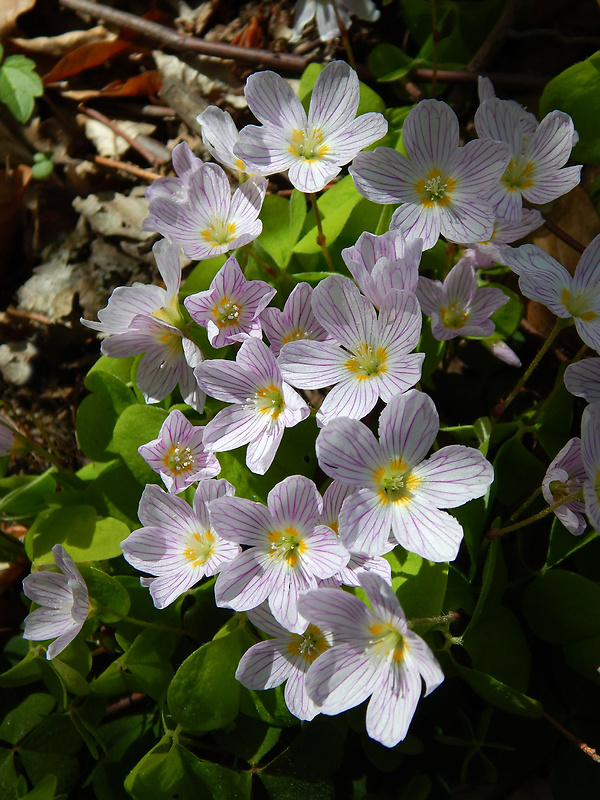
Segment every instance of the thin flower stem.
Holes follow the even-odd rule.
[[[426,618],[411,619],[407,621],[407,625],[411,629],[415,627],[426,625],[450,624],[458,620],[460,617],[459,613],[451,610],[447,614]]]
[[[542,491],[542,487],[541,486],[536,489],[510,517],[508,521],[510,524],[520,517],[527,507],[539,496]]]
[[[340,33],[346,52],[350,66],[355,70],[357,70],[356,63],[346,27],[343,22],[339,13],[336,0],[331,0],[334,11],[340,32]]]
[[[539,520],[552,513],[558,508],[564,504],[581,498],[581,489],[562,498],[558,501],[544,509],[538,513],[521,521],[503,528],[499,528],[490,530],[487,535],[487,540],[492,540],[505,534],[529,525]]]
[[[577,747],[596,762],[600,764],[600,756],[595,749],[591,747],[577,737],[565,728],[556,720],[543,710],[541,715],[564,736]]]
[[[530,377],[533,372],[549,349],[565,323],[565,319],[558,318],[553,329],[526,371],[506,399],[501,405],[497,417],[504,413],[509,406],[517,396]]]
[[[316,196],[314,193],[309,193],[310,200],[315,214],[315,219],[318,232],[317,238],[317,242],[321,249],[328,267],[331,272],[335,272],[336,270],[326,245],[326,237],[323,231],[321,215],[318,206]]]

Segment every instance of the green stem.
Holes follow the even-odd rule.
[[[350,66],[356,71],[356,63],[347,30],[340,16],[336,0],[331,0],[341,36],[346,52]]]
[[[511,516],[507,522],[511,523],[519,517],[520,517],[527,507],[539,496],[542,491],[542,487],[540,486],[535,490]]]
[[[579,490],[568,495],[534,515],[514,524],[502,528],[494,529],[489,531],[486,538],[490,540],[497,538],[505,534],[516,530],[538,521],[552,513],[558,508],[566,503],[581,499],[581,488]]]
[[[565,319],[558,318],[553,329],[526,371],[503,403],[498,416],[506,411],[509,406],[517,396],[530,377],[533,372],[551,346],[559,332],[565,324]]]
[[[410,629],[420,626],[429,625],[436,625],[450,623],[454,622],[459,619],[460,616],[457,612],[451,611],[447,614],[425,618],[420,618],[408,620],[407,624]]]
[[[309,193],[310,200],[315,214],[315,219],[318,232],[317,239],[317,244],[320,246],[327,265],[331,272],[335,272],[336,270],[326,245],[326,237],[323,231],[321,215],[318,206],[316,196],[314,193]]]

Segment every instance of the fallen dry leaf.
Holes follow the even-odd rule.
[[[0,169],[0,276],[3,271],[3,266],[8,265],[11,252],[21,210],[24,191],[31,178],[31,167],[21,164],[9,171]]]
[[[36,0],[2,0],[0,3],[0,39],[10,31],[15,26],[17,18],[21,14],[32,9],[35,4]]]
[[[130,42],[118,39],[108,41],[95,42],[79,47],[60,60],[42,79],[44,86],[60,81],[78,74],[85,70],[102,65],[109,59],[126,50],[130,50],[132,46]]]
[[[129,148],[131,144],[101,122],[82,115],[77,115],[77,121],[84,126],[87,138],[93,142],[99,155],[109,158],[120,158]],[[150,136],[156,130],[156,126],[149,123],[119,120],[114,121],[118,128],[133,139],[140,135]]]
[[[88,30],[69,31],[63,34],[51,37],[37,37],[32,39],[12,38],[11,42],[21,50],[26,52],[43,54],[60,58],[80,47],[96,42],[116,40],[117,36],[102,26],[97,26]]]
[[[85,217],[94,231],[104,236],[124,237],[139,241],[144,241],[154,236],[154,232],[142,230],[142,223],[148,215],[148,201],[143,197],[115,193],[108,197],[93,195],[83,198],[75,198],[73,205],[76,211]]]
[[[100,96],[110,97],[129,96],[143,96],[154,97],[161,89],[163,82],[162,77],[160,72],[156,70],[150,70],[139,75],[130,78],[124,82],[120,81],[114,81],[99,92]]]

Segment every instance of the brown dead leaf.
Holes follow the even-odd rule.
[[[88,30],[70,31],[53,37],[37,37],[32,39],[14,38],[9,40],[22,51],[33,53],[37,53],[60,58],[80,47],[96,42],[116,40],[115,35],[102,26],[97,26]]]
[[[137,76],[133,76],[124,82],[116,80],[102,89],[100,93],[101,96],[115,97],[124,96],[155,96],[162,87],[163,81],[160,71],[155,70],[150,70]]]
[[[231,43],[237,45],[244,47],[257,48],[261,48],[264,43],[264,34],[262,25],[263,21],[262,15],[258,16],[253,16],[249,22],[232,38]]]
[[[0,3],[0,39],[15,26],[18,16],[23,13],[30,10],[35,4],[36,0],[3,0]]]
[[[49,73],[42,77],[44,86],[78,74],[83,71],[103,64],[112,57],[132,47],[131,43],[118,39],[110,41],[96,42],[79,47],[60,60]]]

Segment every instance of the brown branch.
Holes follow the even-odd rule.
[[[124,139],[133,148],[154,167],[164,163],[163,159],[156,156],[144,147],[134,138],[130,136],[122,130],[113,122],[103,114],[97,110],[88,108],[81,103],[77,109],[91,118],[96,120],[104,124],[117,135]]]
[[[544,718],[565,736],[568,740],[596,762],[600,764],[600,756],[595,750],[565,728],[556,720],[544,711],[542,713]]]
[[[88,0],[58,0],[61,6],[120,27],[129,29],[144,36],[149,39],[161,42],[176,51],[192,51],[204,55],[236,60],[250,64],[267,66],[278,70],[298,73],[302,73],[311,59],[293,54],[280,53],[254,48],[249,48],[218,42],[210,42],[196,37],[182,35],[167,27],[127,12],[122,11]]]
[[[547,229],[564,242],[581,254],[585,251],[586,247],[572,237],[565,231],[553,222],[547,219],[545,219],[543,224]]]
[[[138,178],[151,182],[161,177],[158,173],[143,169],[131,164],[117,160],[100,156],[95,156],[94,160],[97,164],[114,169],[119,169],[128,173]]]

